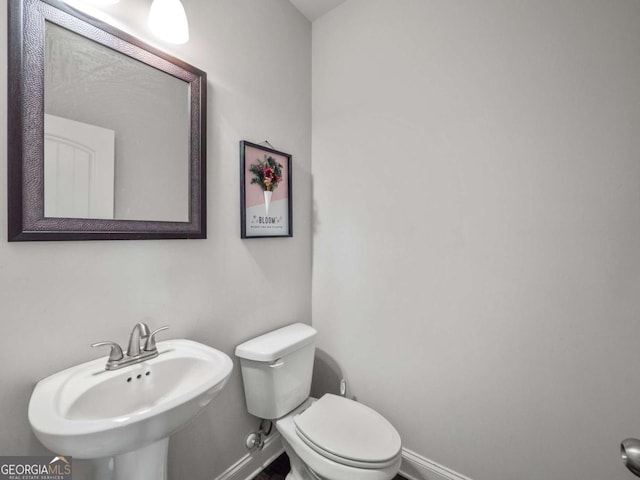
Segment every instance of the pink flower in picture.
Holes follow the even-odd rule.
[[[258,184],[265,191],[272,191],[276,189],[282,178],[282,165],[274,158],[265,154],[264,156],[264,160],[257,160],[258,163],[250,165],[249,169],[254,176],[251,181],[251,184]]]

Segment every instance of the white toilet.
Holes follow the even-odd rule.
[[[291,464],[291,471],[285,480],[390,480],[397,474],[401,461],[401,439],[394,427],[381,415],[365,405],[340,396],[326,394],[317,400],[309,397],[314,357],[316,330],[306,324],[296,323],[252,339],[236,347],[235,353],[240,360],[246,400],[248,411],[257,417],[274,421],[277,429],[281,434],[286,452]]]

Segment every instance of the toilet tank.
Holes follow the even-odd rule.
[[[277,419],[292,411],[309,397],[314,357],[316,330],[309,326],[301,323],[296,323],[270,332],[247,341],[236,347],[235,354],[240,360],[246,402],[249,413],[257,417],[267,419]]]

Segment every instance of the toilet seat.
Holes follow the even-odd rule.
[[[401,440],[397,431],[384,417],[374,410],[362,404],[346,398],[330,394],[326,394],[303,412],[295,416],[294,421],[297,435],[311,448],[319,454],[340,464],[359,468],[374,469],[384,468],[397,462],[401,449]]]

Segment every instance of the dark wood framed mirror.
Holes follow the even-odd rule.
[[[57,0],[9,0],[8,119],[8,241],[61,240],[101,240],[206,238],[206,73],[149,45],[103,22],[88,16]]]

